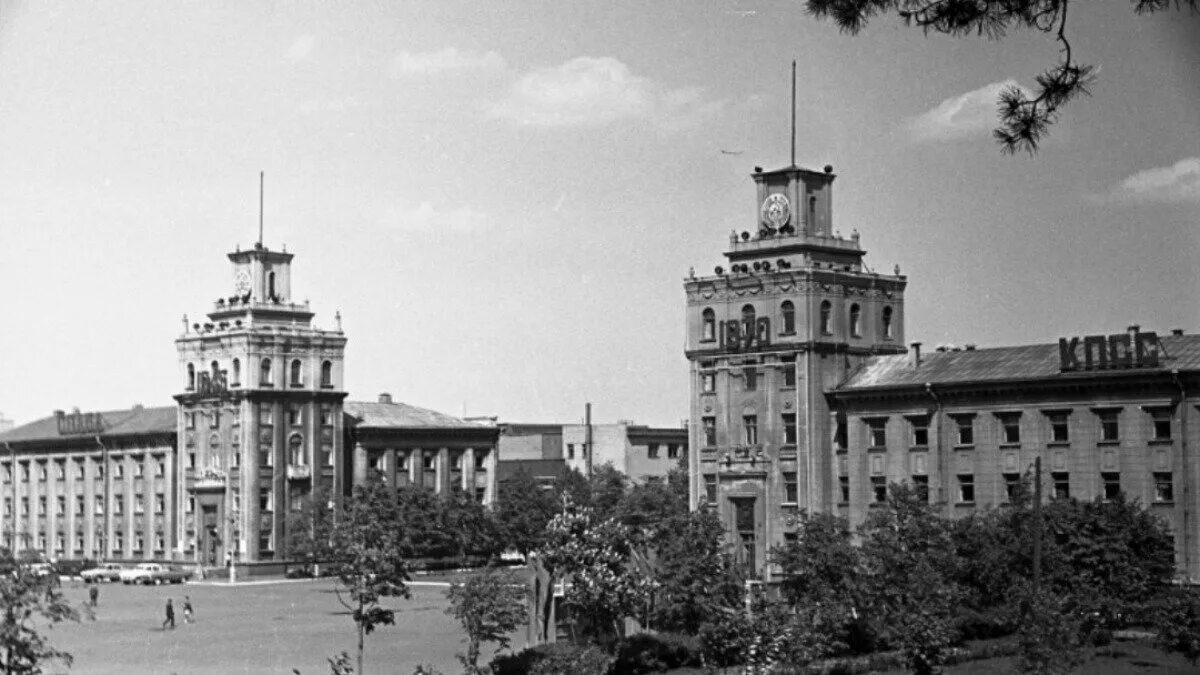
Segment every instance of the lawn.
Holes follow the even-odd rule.
[[[203,583],[156,587],[101,584],[96,620],[62,624],[46,632],[53,646],[70,652],[76,659],[71,669],[55,664],[47,672],[81,675],[145,673],[189,675],[234,673],[328,675],[327,658],[344,650],[355,656],[355,625],[333,593],[335,582],[306,580],[257,585],[222,586]],[[418,664],[428,663],[448,674],[461,672],[454,653],[465,650],[460,626],[446,611],[443,585],[414,585],[411,599],[388,602],[397,612],[397,625],[382,627],[366,639],[365,672],[409,675]],[[86,601],[87,588],[79,582],[64,582],[64,592],[72,604]],[[165,631],[162,627],[166,598],[174,598],[177,628]],[[195,623],[183,625],[182,599],[189,594],[196,611]],[[524,635],[514,638],[514,649],[524,647]]]

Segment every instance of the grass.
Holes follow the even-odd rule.
[[[153,673],[185,675],[249,674],[328,675],[327,658],[344,651],[355,657],[356,638],[354,622],[334,594],[335,581],[324,579],[256,585],[223,586],[203,583],[156,587],[101,584],[96,620],[61,624],[45,632],[52,645],[73,654],[76,663],[70,668],[54,663],[46,672],[85,675]],[[462,670],[453,655],[465,649],[461,628],[452,616],[446,614],[445,587],[438,585],[413,585],[411,600],[390,600],[388,606],[397,610],[397,625],[382,627],[366,638],[364,671],[372,675],[382,673],[409,675],[418,664],[431,664],[448,675]],[[79,582],[64,582],[64,591],[70,603],[85,603],[88,589]],[[162,630],[166,598],[174,599],[177,629]],[[189,594],[196,612],[194,624],[183,624],[182,601]],[[524,635],[517,635],[512,643],[515,650],[524,646]]]

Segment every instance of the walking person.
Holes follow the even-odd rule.
[[[98,599],[99,591],[97,584],[92,584],[89,589],[89,596],[90,606],[93,608],[97,607],[98,603]]]
[[[175,618],[174,607],[172,601],[172,599],[168,598],[165,609],[165,615],[166,617],[162,625],[163,630],[165,630],[169,624],[171,629],[175,629]]]
[[[192,624],[193,612],[193,608],[190,600],[190,596],[185,595],[183,606],[183,614],[185,623]]]

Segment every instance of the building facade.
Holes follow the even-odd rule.
[[[573,469],[586,477],[594,467],[609,464],[636,482],[663,478],[688,457],[688,433],[686,428],[656,427],[621,422],[614,424],[500,424],[499,444],[501,463],[506,466],[504,474],[509,475],[521,465],[543,477],[557,476],[563,469]]]

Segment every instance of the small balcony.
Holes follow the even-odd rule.
[[[289,464],[286,470],[287,478],[290,480],[303,480],[311,478],[311,466],[304,464]]]

